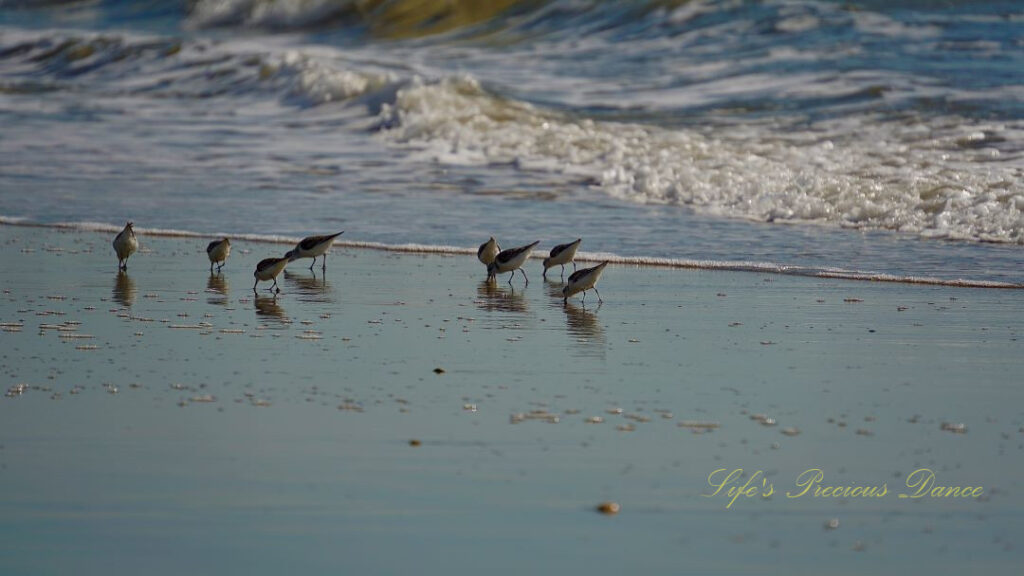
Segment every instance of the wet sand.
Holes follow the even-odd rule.
[[[204,240],[139,236],[142,247],[121,275],[107,234],[0,225],[0,255],[5,269],[0,311],[3,377],[0,407],[0,572],[7,574],[190,573],[614,573],[633,572],[723,574],[760,572],[860,574],[870,571],[951,574],[970,568],[1009,574],[1024,562],[1024,499],[1019,488],[1024,459],[1024,292],[845,281],[750,273],[609,266],[599,284],[603,305],[592,294],[563,306],[557,281],[542,281],[539,261],[526,264],[531,283],[484,283],[485,271],[475,258],[335,248],[324,273],[298,260],[279,278],[282,294],[252,293],[252,270],[260,259],[285,253],[286,245],[237,242],[222,274],[209,275]],[[983,487],[978,497],[899,498],[916,493],[905,482],[921,468],[933,471],[937,485]],[[886,487],[885,495],[798,496],[797,478],[808,469],[822,469],[824,486]],[[726,491],[749,480],[754,491],[733,501]],[[718,493],[712,485],[739,467],[744,471]],[[607,500],[622,506],[615,516],[596,511]]]

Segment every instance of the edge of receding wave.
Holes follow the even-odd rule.
[[[1024,284],[967,278],[950,279],[871,272],[829,267],[806,267],[767,262],[703,260],[658,257],[626,256],[603,252],[579,252],[574,259],[581,262],[608,262],[612,264],[641,267],[765,273],[829,279],[972,288],[1003,289],[1024,289]],[[410,243],[396,244],[338,239],[334,245],[340,247],[402,253],[449,255],[476,255],[477,246],[467,247]],[[188,230],[133,227],[137,235],[176,238],[197,238],[206,239],[227,236],[234,239],[257,243],[292,245],[302,238],[285,235],[202,233]],[[0,216],[0,226],[15,226],[112,233],[119,232],[123,226],[97,222],[66,222],[42,223],[19,217]],[[542,251],[537,251],[532,258],[544,258]]]

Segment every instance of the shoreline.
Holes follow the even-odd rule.
[[[586,263],[599,263],[605,261],[615,265],[645,268],[759,273],[799,277],[913,285],[1010,290],[1024,290],[1024,283],[974,279],[949,279],[900,275],[826,267],[810,267],[764,262],[724,261],[625,256],[608,253],[581,251],[576,255],[575,261]],[[342,248],[372,250],[394,253],[452,255],[476,255],[476,247],[463,247],[443,245],[391,244],[338,239],[333,245]],[[293,245],[303,238],[274,235],[246,234],[227,235],[207,234],[184,230],[152,229],[135,227],[136,234],[141,238],[148,236],[161,238],[210,239],[224,237],[260,244]],[[2,217],[0,227],[5,226],[116,234],[123,226],[92,222],[65,222],[47,224]],[[542,260],[547,254],[547,247],[531,253],[530,260]]]

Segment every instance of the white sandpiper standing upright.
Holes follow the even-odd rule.
[[[113,241],[113,246],[119,259],[119,270],[127,270],[127,261],[130,255],[138,249],[138,242],[133,229],[133,223],[129,221],[121,232],[117,235]]]
[[[574,271],[576,271],[576,266],[574,259],[577,250],[583,241],[579,238],[572,242],[558,245],[551,249],[549,256],[543,260],[544,272],[542,277],[546,278],[546,273],[549,268],[557,265],[561,265],[562,277],[564,277],[564,265],[572,262]]]
[[[597,294],[599,299],[599,303],[603,301],[599,293],[596,288],[596,284],[603,270],[609,262],[606,261],[596,266],[579,270],[571,274],[566,285],[562,290],[563,298],[563,302],[567,304],[567,298],[577,293],[583,292],[583,299],[585,302],[585,295],[587,290],[593,289]]]
[[[301,258],[313,258],[313,262],[310,267],[310,271],[313,269],[317,257],[323,255],[322,270],[326,271],[326,253],[329,249],[336,238],[345,232],[343,231],[330,235],[322,235],[306,237],[298,243],[294,249],[286,253],[285,257],[292,261]]]
[[[215,263],[219,263],[216,270],[220,272],[226,262],[231,250],[231,244],[229,238],[226,237],[221,239],[210,242],[206,249],[210,262],[210,272],[213,273],[213,268]]]
[[[278,293],[281,291],[277,285],[276,278],[291,260],[286,256],[279,258],[267,258],[262,260],[258,263],[254,272],[255,282],[253,288],[254,294],[256,291],[256,287],[259,281],[273,280],[273,285],[268,289],[272,291],[276,288]]]
[[[531,244],[502,251],[498,253],[493,262],[488,265],[488,278],[495,278],[498,273],[513,272],[508,281],[510,286],[516,270],[519,269],[528,258],[533,249],[540,241],[536,241]],[[529,282],[524,270],[520,270],[526,281],[527,286]]]

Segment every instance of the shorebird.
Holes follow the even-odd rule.
[[[220,240],[216,240],[209,243],[206,250],[210,261],[210,272],[213,272],[214,264],[220,262],[216,270],[220,272],[228,257],[231,250],[230,239],[226,237]]]
[[[127,270],[127,258],[138,249],[138,242],[133,230],[133,223],[129,221],[121,232],[117,235],[113,241],[113,246],[119,259],[119,270]]]
[[[305,238],[298,243],[294,249],[286,253],[285,257],[292,261],[301,258],[313,258],[313,262],[310,267],[310,271],[314,268],[316,257],[323,255],[322,270],[326,271],[326,253],[331,246],[336,237],[344,233],[344,230],[335,234],[329,235],[310,236]]]
[[[498,273],[513,272],[508,281],[510,285],[516,269],[520,269],[522,265],[528,258],[533,249],[540,241],[535,241],[534,243],[519,247],[501,251],[488,266],[488,274],[489,278],[495,278]],[[523,270],[521,271],[528,286],[528,278]]]
[[[562,290],[563,298],[563,302],[567,303],[569,297],[580,292],[584,293],[583,298],[585,302],[585,294],[587,290],[592,289],[598,294],[599,302],[603,302],[596,288],[596,284],[603,270],[609,262],[606,261],[596,266],[579,270],[573,273],[569,276],[567,285]]]
[[[291,260],[288,256],[278,258],[267,258],[260,261],[257,265],[254,274],[256,281],[253,286],[254,294],[256,291],[256,287],[259,281],[273,280],[273,284],[269,290],[273,291],[276,287],[278,293],[281,290],[277,286],[276,278]]]
[[[564,268],[565,264],[572,263],[575,272],[576,266],[574,259],[577,250],[581,244],[582,240],[578,238],[574,242],[558,245],[551,249],[549,256],[543,260],[544,272],[542,277],[546,278],[546,270],[556,265],[561,265],[562,275],[564,278]]]
[[[477,252],[477,256],[480,262],[489,267],[501,250],[500,246],[492,235],[488,241],[480,245]]]

